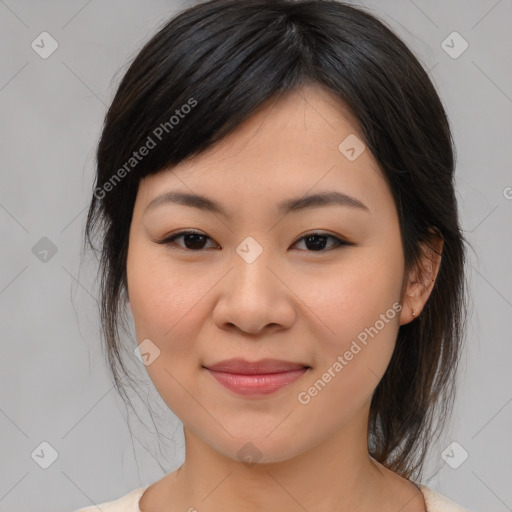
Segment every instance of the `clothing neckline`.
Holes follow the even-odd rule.
[[[431,512],[430,508],[431,502],[431,498],[433,495],[433,491],[428,487],[418,483],[409,480],[415,487],[419,489],[423,496],[426,508],[425,507],[425,512]],[[136,512],[142,512],[140,508],[139,503],[145,491],[149,488],[151,484],[137,488],[133,491],[134,495],[135,501]]]

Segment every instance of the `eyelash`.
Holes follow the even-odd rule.
[[[330,249],[324,249],[317,251],[307,251],[305,252],[320,253],[325,252],[345,246],[353,245],[352,243],[330,234],[321,232],[311,232],[298,239],[293,245],[297,244],[299,242],[312,236],[319,236],[334,240],[337,244]],[[204,238],[212,240],[210,239],[212,238],[200,232],[190,231],[181,231],[170,236],[156,243],[166,245],[172,245],[176,239],[180,238],[187,235],[198,235]],[[200,252],[208,249],[203,249],[193,250],[179,245],[180,249],[191,252]]]

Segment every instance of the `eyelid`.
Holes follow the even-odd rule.
[[[193,234],[202,236],[210,240],[214,240],[210,236],[198,230],[190,229],[186,229],[184,230],[178,231],[170,234],[164,237],[163,239],[156,241],[156,243],[164,245],[170,244],[174,242],[174,240],[184,235]],[[186,248],[186,247],[179,246],[179,248],[189,252],[200,252],[206,249],[202,249],[194,251]]]
[[[333,234],[327,231],[319,230],[313,230],[303,234],[298,237],[294,244],[306,237],[316,235],[334,238],[346,245],[352,245],[354,244],[347,239],[342,236],[337,234]]]

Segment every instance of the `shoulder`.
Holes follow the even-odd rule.
[[[423,494],[427,509],[427,512],[469,512],[468,510],[463,508],[447,498],[433,490],[428,487],[424,486],[420,484],[417,484]]]
[[[80,509],[74,512],[97,512],[99,508],[103,512],[140,512],[139,505],[139,501],[147,487],[140,487],[121,497],[114,500],[95,505],[90,506]]]

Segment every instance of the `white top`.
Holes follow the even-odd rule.
[[[139,501],[145,491],[150,485],[138,488],[132,491],[128,494],[115,500],[92,506],[80,509],[74,512],[97,512],[99,507],[102,512],[141,512],[139,505]],[[470,512],[466,509],[464,509],[445,497],[441,495],[429,488],[420,484],[416,484],[423,494],[427,508],[427,512]]]

